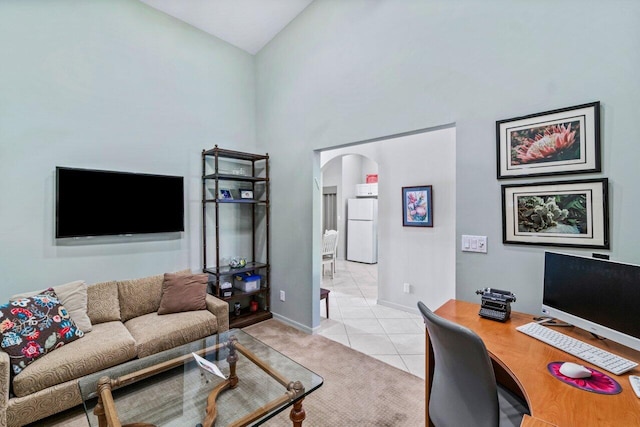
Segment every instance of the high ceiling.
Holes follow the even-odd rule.
[[[313,0],[139,0],[144,3],[242,49],[253,55],[261,49],[305,8],[310,4]]]

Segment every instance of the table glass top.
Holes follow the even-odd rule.
[[[113,388],[112,393],[119,419],[122,424],[142,422],[163,426],[195,426],[204,420],[207,396],[223,379],[199,367],[190,353],[201,351],[204,358],[214,363],[226,377],[230,375],[230,366],[226,359],[230,350],[225,347],[204,351],[218,344],[227,342],[233,335],[241,346],[257,357],[258,364],[240,351],[236,351],[238,358],[236,365],[237,387],[222,391],[217,398],[217,416],[215,425],[219,427],[232,425],[238,420],[286,394],[286,385],[282,385],[282,379],[301,382],[305,392],[297,396],[303,397],[321,386],[324,379],[258,340],[240,330],[232,330],[144,358],[131,361],[79,379],[79,385],[90,426],[98,426],[98,419],[93,412],[97,402],[97,387],[99,379],[106,376],[113,380],[135,373],[137,377],[142,369],[155,369],[160,364],[187,355],[176,367],[140,380]],[[287,399],[267,413],[246,425],[259,425],[293,404],[293,400]],[[280,382],[265,371],[264,366],[280,375]]]

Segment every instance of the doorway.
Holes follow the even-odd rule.
[[[365,182],[367,175],[378,175],[379,168],[377,163],[365,155],[352,152],[337,153],[332,150],[326,153],[321,153],[321,175],[323,188],[322,209],[323,233],[327,230],[337,230],[339,235],[338,248],[339,259],[343,260],[347,259],[349,242],[349,200],[358,198],[357,187]],[[335,213],[335,223],[331,223],[334,209]],[[377,242],[377,228],[375,228],[376,236],[372,240]],[[325,157],[338,154],[325,161]],[[377,194],[370,198],[377,199]],[[374,251],[377,255],[377,245]]]
[[[376,304],[417,314],[416,301],[422,301],[429,306],[438,307],[448,299],[455,297],[455,261],[456,239],[455,221],[456,179],[456,131],[454,123],[434,128],[418,130],[360,142],[316,152],[318,162],[314,165],[317,181],[325,177],[328,168],[340,166],[346,174],[352,170],[340,163],[354,155],[363,156],[378,165],[378,236],[377,293]],[[433,185],[433,227],[404,227],[402,219],[401,194],[402,186]],[[338,228],[345,231],[346,211],[340,202],[350,197],[340,193],[348,188],[333,182],[316,182],[318,190],[323,186],[338,185]],[[313,234],[321,235],[321,191],[318,191],[314,210],[317,216]],[[339,262],[345,259],[345,248],[342,244],[347,239],[341,238]],[[321,287],[321,277],[314,275],[314,286]],[[320,307],[319,290],[313,305]],[[314,328],[320,324],[320,317],[314,316]],[[358,176],[354,184],[365,178]]]

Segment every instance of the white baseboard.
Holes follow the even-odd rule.
[[[420,313],[417,307],[408,307],[406,306],[378,299],[376,304],[383,306],[410,313],[418,315],[420,315]]]
[[[314,330],[306,326],[299,323],[288,318],[272,312],[273,317],[278,320],[303,332],[309,334],[313,334]]]

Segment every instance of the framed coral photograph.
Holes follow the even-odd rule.
[[[507,244],[520,244],[575,247],[609,249],[608,204],[608,179],[604,179],[581,180],[545,183],[535,183],[523,185],[502,185],[503,242]]]
[[[497,159],[497,178],[501,179],[540,176],[579,173],[599,172],[601,168],[600,141],[599,102],[591,103],[504,120],[496,121]]]
[[[433,227],[432,185],[424,185],[426,186],[402,187],[403,224],[403,226],[426,227]]]

